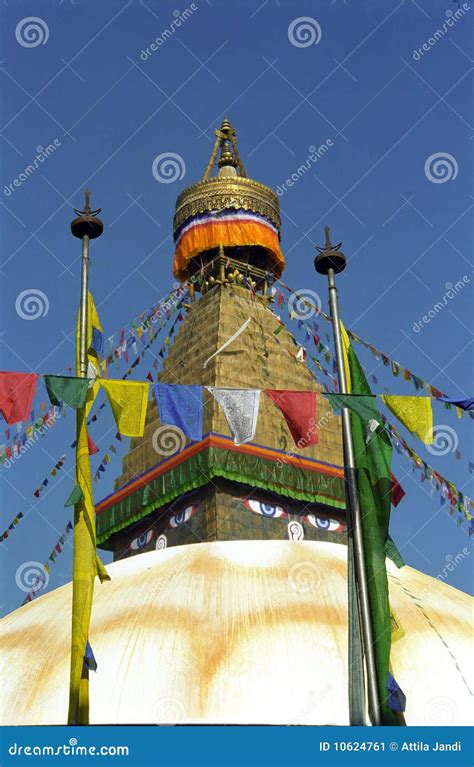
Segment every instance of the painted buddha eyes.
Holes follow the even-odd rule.
[[[252,511],[266,517],[277,518],[288,518],[288,512],[280,506],[266,503],[253,499],[242,501],[246,507]]]
[[[138,537],[132,540],[129,547],[133,550],[141,550],[145,548],[150,542],[153,536],[153,530],[149,530]]]
[[[185,523],[197,512],[199,507],[196,505],[190,505],[179,511],[172,514],[168,521],[168,527],[175,528],[179,527]]]
[[[342,532],[346,530],[345,525],[334,519],[317,517],[317,516],[313,514],[309,514],[305,516],[304,515],[303,520],[314,527],[328,532]]]

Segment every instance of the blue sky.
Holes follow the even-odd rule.
[[[213,132],[226,112],[237,130],[240,152],[249,175],[276,189],[308,159],[310,148],[327,142],[329,149],[280,199],[283,225],[282,246],[287,259],[286,282],[294,288],[311,288],[327,303],[325,281],[313,270],[314,244],[323,244],[326,222],[348,258],[347,271],[338,279],[343,317],[349,328],[452,397],[472,395],[472,153],[474,136],[472,106],[472,9],[449,0],[386,2],[327,0],[319,2],[200,2],[178,6],[169,2],[93,0],[3,0],[1,71],[2,119],[2,368],[59,373],[74,361],[73,334],[79,296],[80,244],[69,235],[72,207],[82,207],[84,188],[92,189],[92,206],[102,206],[105,233],[92,249],[91,284],[106,336],[116,333],[173,287],[171,224],[176,196],[185,185],[201,178],[212,148]],[[22,510],[25,517],[2,546],[2,613],[15,608],[25,598],[14,577],[24,561],[45,561],[71,516],[63,504],[72,486],[75,419],[71,413],[9,470],[1,469],[2,491],[1,530]],[[392,515],[391,533],[409,564],[464,590],[472,591],[470,553],[448,574],[445,564],[470,547],[466,524],[460,527],[403,456],[394,455],[394,469],[408,494]],[[463,457],[431,455],[415,438],[404,435],[425,460],[470,496],[469,473],[472,422],[435,406],[435,422],[453,429]],[[362,347],[356,347],[367,370],[379,377],[379,391],[413,395],[414,386],[390,375]],[[48,312],[32,322],[22,318],[16,309],[18,295],[33,288],[47,296]],[[154,159],[165,152],[181,156],[182,179],[160,184],[151,172]],[[113,424],[106,408],[90,432],[103,454],[113,439]],[[50,589],[70,580],[71,544],[51,568]],[[418,332],[413,327],[465,275],[465,286]],[[110,492],[121,467],[117,455],[94,490],[97,501]],[[53,143],[56,148],[25,182],[14,183],[39,150]],[[32,493],[64,452],[68,459],[37,501]],[[152,52],[149,46],[187,9],[186,20]],[[30,37],[24,20],[34,16],[39,38]],[[138,368],[135,377],[143,381],[153,357]],[[309,17],[307,32],[298,19]]]

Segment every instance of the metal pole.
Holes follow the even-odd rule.
[[[88,286],[89,258],[89,236],[85,234],[82,238],[82,262],[81,285],[80,312],[80,340],[79,347],[80,351],[79,360],[79,369],[76,374],[83,378],[87,376],[87,308]]]
[[[367,587],[365,563],[357,488],[357,482],[350,416],[350,411],[346,408],[342,408],[342,420],[345,466],[345,476],[348,493],[348,530],[353,538],[355,570],[359,600],[366,661],[369,713],[372,725],[380,725],[380,718],[379,699],[370,610],[369,596]],[[339,384],[339,389],[342,394],[347,393],[347,383],[344,369],[337,290],[335,282],[334,268],[329,268],[327,272],[329,288],[329,299],[334,338]]]
[[[81,239],[82,247],[81,274],[81,287],[79,317],[79,358],[76,365],[76,376],[83,378],[87,377],[88,301],[89,253],[89,241],[102,235],[103,227],[102,221],[95,216],[100,210],[91,211],[89,200],[89,192],[85,191],[85,210],[74,209],[78,217],[71,222],[71,231],[74,236]],[[70,680],[70,694],[68,720],[68,724],[89,725],[89,670],[83,666],[77,700]],[[75,505],[74,514],[73,564],[74,572],[77,566],[81,564],[81,547],[85,540],[90,540],[91,531],[87,528],[86,507],[80,503]],[[82,441],[87,438],[85,406],[77,409],[76,418],[76,482],[80,485],[79,470],[79,459]],[[79,593],[78,586],[73,575],[72,620],[72,637],[74,637],[75,622],[75,601]],[[71,680],[73,672],[72,657],[71,652]],[[95,536],[94,520],[92,518],[92,528]]]

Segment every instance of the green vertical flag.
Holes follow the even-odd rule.
[[[371,620],[380,704],[381,723],[385,725],[397,725],[401,723],[399,716],[389,707],[389,693],[388,689],[391,637],[391,625],[388,583],[385,561],[385,550],[388,534],[391,500],[391,478],[390,474],[392,447],[384,426],[379,425],[373,433],[370,441],[366,442],[367,422],[352,410],[350,414],[356,467],[362,534],[366,568],[366,577],[369,596]],[[349,392],[362,395],[372,395],[362,368],[343,327],[341,326],[345,359],[344,361]],[[381,415],[377,420],[382,423]]]

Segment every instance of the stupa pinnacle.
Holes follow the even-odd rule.
[[[165,435],[154,400],[149,405],[144,438],[133,439],[114,493],[97,506],[98,543],[120,558],[158,547],[203,541],[279,538],[345,540],[345,504],[340,421],[332,412],[317,382],[297,350],[292,336],[284,329],[274,334],[279,321],[269,305],[268,286],[283,270],[284,260],[280,247],[280,219],[278,198],[270,188],[248,177],[238,152],[235,131],[226,117],[217,133],[213,152],[202,179],[184,190],[177,199],[174,226],[175,245],[174,272],[181,279],[191,278],[192,293],[187,315],[173,341],[158,378],[161,383],[252,390],[303,390],[315,392],[317,407],[317,442],[299,451],[284,419],[278,416],[273,402],[262,393],[255,437],[249,443],[237,445],[233,442],[226,418],[212,395],[204,389],[203,439],[195,443],[184,439],[171,453],[157,444]],[[237,333],[238,337],[222,353],[217,351]]]
[[[270,188],[248,177],[238,151],[236,133],[226,117],[219,129],[215,131],[216,139],[211,157],[201,180],[185,188],[177,199],[173,227],[175,246],[174,275],[182,280],[199,275],[206,266],[206,280],[197,283],[204,291],[212,282],[209,277],[223,281],[236,271],[244,276],[259,290],[264,290],[270,280],[281,275],[285,262],[280,246],[281,221],[278,197]]]

